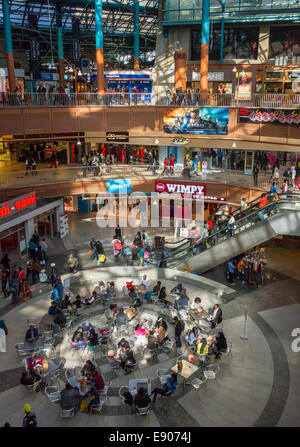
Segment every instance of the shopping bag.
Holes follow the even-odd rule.
[[[80,411],[83,412],[87,412],[88,406],[88,402],[84,399],[82,399],[80,407]]]

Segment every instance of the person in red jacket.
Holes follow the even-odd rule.
[[[94,387],[95,387],[97,391],[102,391],[104,388],[104,383],[103,379],[101,375],[98,371],[95,371],[93,375],[93,381]]]
[[[162,174],[162,176],[165,172],[168,176],[169,174],[169,161],[167,157],[164,160],[164,168]]]
[[[175,157],[172,153],[170,159],[170,174],[174,175],[174,171]]]
[[[144,162],[144,156],[145,150],[143,146],[140,148],[141,165],[142,164],[143,166]]]
[[[104,144],[102,144],[101,147],[102,155],[106,156],[105,155],[105,153],[106,149]]]

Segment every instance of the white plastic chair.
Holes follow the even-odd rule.
[[[140,408],[136,407],[137,411],[137,415],[141,416],[144,415],[148,415],[149,413],[150,408],[151,404],[150,405],[144,408]]]
[[[220,366],[216,364],[211,364],[206,366],[203,373],[205,378],[209,380],[216,379],[217,376],[220,370]]]
[[[99,404],[95,404],[91,405],[90,410],[90,414],[94,414],[92,413],[96,412],[99,414],[100,414],[102,410],[107,399],[107,395],[105,395],[103,400],[100,400]]]
[[[50,402],[57,402],[60,400],[61,396],[61,392],[55,387],[51,386],[47,386],[44,391],[46,396]]]
[[[202,386],[203,388],[203,386],[208,379],[206,378],[202,379],[198,378],[195,378],[188,383],[189,384],[195,388],[197,390],[199,390]]]
[[[158,368],[157,373],[158,378],[159,376],[160,382],[162,385],[166,383],[167,379],[171,377],[171,376],[172,375],[168,374],[168,370],[164,369],[159,369]]]
[[[74,406],[72,409],[61,409],[60,416],[63,418],[69,418],[74,416],[75,414],[75,410],[76,410]]]
[[[79,367],[73,367],[65,370],[65,375],[67,382],[71,383],[74,379],[81,375],[81,368]]]
[[[103,390],[100,390],[99,393],[102,397],[103,394],[103,396],[107,396],[109,389],[111,388],[112,382],[113,381],[109,380],[106,385],[105,384]]]
[[[125,404],[125,399],[123,393],[124,390],[124,393],[129,391],[129,387],[127,386],[122,386],[119,390],[119,396],[123,404],[124,402]]]

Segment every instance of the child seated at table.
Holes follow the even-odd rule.
[[[130,307],[130,308],[124,310],[124,311],[126,314],[129,320],[132,320],[134,317],[135,313],[135,309],[134,307]]]
[[[29,371],[33,378],[37,377],[39,379],[43,371],[43,361],[41,357],[37,354],[35,353],[31,353],[31,354],[26,360]]]

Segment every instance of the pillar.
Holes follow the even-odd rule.
[[[104,61],[103,42],[103,38],[102,15],[102,0],[95,0],[95,21],[96,43],[96,52],[97,74],[97,91],[99,95],[104,95]]]
[[[139,0],[134,0],[134,70],[139,70],[140,66],[140,59],[139,61],[140,52],[139,33],[140,35],[139,18]]]
[[[260,25],[259,34],[258,53],[257,58],[260,64],[261,63],[267,63],[267,62],[269,58],[269,43],[270,25],[266,24],[262,24]]]
[[[5,39],[5,43],[7,63],[8,75],[9,86],[10,92],[14,92],[16,88],[16,82],[14,68],[14,63],[13,48],[11,30],[9,9],[8,0],[2,0],[3,10],[4,33]]]
[[[200,82],[200,93],[206,95],[208,91],[208,75],[209,53],[209,28],[210,24],[209,19],[210,4],[210,0],[203,0],[202,7],[202,19],[201,42],[201,64],[200,71],[201,75]]]
[[[63,35],[62,28],[58,26],[57,31],[57,36],[58,56],[58,60],[59,80],[60,86],[64,87],[65,83],[64,74],[65,70],[64,69],[64,60],[63,41]]]
[[[182,87],[183,91],[186,91],[186,79],[187,67],[186,60],[187,56],[186,51],[182,50],[178,50],[174,52],[175,68],[175,79],[174,86],[175,92],[178,88]]]
[[[223,59],[224,41],[224,24],[225,18],[224,20],[225,6],[225,1],[227,0],[222,0],[222,12],[221,29],[221,37],[220,54],[220,64],[223,64]]]
[[[27,245],[25,246],[28,246],[30,240],[34,232],[34,218],[28,219],[30,220],[25,221],[24,225],[25,233],[26,243]]]

